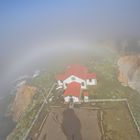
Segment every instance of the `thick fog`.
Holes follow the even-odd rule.
[[[125,1],[119,0],[94,1],[86,0],[74,1],[76,0],[68,1],[61,0],[59,1],[55,0],[53,1],[28,1],[20,2],[10,1],[0,2],[0,44],[0,83],[1,95],[5,93],[5,88],[6,90],[10,84],[20,76],[28,74],[38,69],[48,68],[52,64],[58,63],[58,58],[62,58],[68,56],[78,61],[86,52],[87,54],[89,48],[94,47],[94,54],[98,48],[94,43],[103,40],[115,40],[118,51],[119,50],[134,52],[140,51],[139,46],[136,42],[138,41],[140,36],[140,15],[139,17],[140,9],[140,2],[136,0],[129,0]],[[135,43],[133,41],[125,43],[125,40],[129,40],[133,38],[137,40]]]

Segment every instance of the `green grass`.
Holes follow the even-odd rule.
[[[140,93],[139,93],[135,90],[134,90],[129,87],[123,87],[117,79],[118,73],[118,69],[116,64],[118,59],[118,56],[113,55],[109,53],[107,55],[101,59],[97,60],[97,58],[93,58],[91,59],[89,65],[88,63],[91,72],[95,72],[97,74],[97,78],[98,82],[97,85],[93,90],[93,87],[89,87],[90,97],[91,98],[98,99],[119,98],[127,98],[128,100],[135,117],[140,127],[140,113],[139,108],[140,110]]]
[[[132,119],[132,118],[125,102],[99,102],[101,103],[97,103],[96,106],[103,110],[103,126],[105,135],[105,139],[108,140],[138,140],[140,139],[140,135],[137,130],[133,120]]]
[[[27,84],[32,86],[36,86],[39,90],[37,90],[36,94],[35,94],[31,103],[26,110],[22,115],[19,120],[17,124],[15,129],[13,131],[9,136],[8,140],[22,140],[29,128],[35,118],[35,117],[41,106],[44,100],[43,101],[42,93],[39,91],[42,90],[44,88],[46,89],[47,93],[44,94],[47,94],[48,93],[49,89],[50,89],[53,82],[52,74],[48,74],[48,72],[44,72],[42,73],[37,77],[27,82]]]
[[[139,112],[140,106],[140,95],[137,91],[130,89],[132,88],[122,86],[118,81],[117,78],[118,73],[117,66],[116,64],[119,57],[115,53],[111,53],[107,51],[105,51],[105,56],[104,54],[99,56],[92,56],[84,63],[83,61],[83,64],[87,65],[89,68],[90,72],[94,72],[97,74],[97,78],[98,82],[96,88],[92,89],[94,88],[89,86],[90,98],[100,99],[117,98],[127,98],[128,100],[134,115],[140,127],[140,110]],[[11,135],[11,139],[9,140],[22,140],[22,138],[27,131],[27,130],[34,119],[35,116],[42,102],[42,97],[40,93],[37,93],[32,102],[18,123],[15,129]],[[58,72],[58,73],[62,72],[65,65],[63,65],[60,68],[60,64],[57,64],[54,71],[52,72],[45,72],[47,71],[42,72],[39,76],[29,81],[28,82],[29,85],[35,86],[42,89],[43,88],[49,89],[54,81],[54,73]],[[110,123],[111,128],[111,124],[114,124],[117,128],[117,124],[112,120],[112,122],[107,122],[110,121],[105,119],[106,123]],[[117,115],[120,113],[116,111],[117,114],[115,114],[115,110],[113,115]],[[106,114],[110,114],[109,112]],[[110,128],[106,128],[109,129],[111,129]],[[110,135],[109,132],[108,135]],[[116,138],[112,139],[115,140],[115,139]]]
[[[28,85],[35,86],[39,88],[47,88],[51,86],[52,82],[54,82],[55,78],[54,80],[54,76],[53,73],[46,71],[44,71],[40,73],[40,75],[32,79],[31,79],[28,81],[27,82]]]

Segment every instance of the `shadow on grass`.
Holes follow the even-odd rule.
[[[63,114],[63,121],[61,126],[63,131],[67,138],[67,140],[82,140],[81,131],[80,133],[81,128],[81,124],[80,121],[76,115],[73,109],[68,109],[64,111]]]

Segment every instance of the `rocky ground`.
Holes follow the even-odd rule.
[[[125,55],[120,57],[118,61],[118,66],[119,72],[118,79],[122,84],[126,86],[130,86],[130,87],[139,91],[140,91],[140,54],[134,54],[136,55],[132,54],[134,55]]]
[[[25,111],[27,107],[32,101],[33,97],[35,94],[36,88],[32,86],[25,85],[21,85],[23,86],[20,86],[17,90],[16,96],[12,106],[11,108],[11,112],[13,117],[13,119],[16,123],[20,117],[24,111]]]

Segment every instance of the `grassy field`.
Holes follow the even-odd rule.
[[[91,98],[98,99],[102,99],[115,98],[113,99],[122,98],[127,98],[129,102],[130,106],[137,121],[139,126],[140,126],[140,95],[137,91],[130,89],[132,88],[122,86],[118,81],[117,78],[118,73],[117,66],[117,61],[119,57],[116,53],[111,53],[108,51],[104,51],[105,54],[103,54],[99,56],[97,56],[90,54],[89,58],[88,58],[81,64],[85,65],[89,68],[90,72],[94,72],[98,75],[97,76],[98,83],[96,87],[89,87],[90,97]],[[126,129],[126,131],[127,123],[132,124],[128,122],[123,118],[121,120],[121,117],[126,116],[125,112],[121,111],[121,107],[117,112],[117,109],[109,111],[105,110],[104,113],[104,124],[106,132],[107,140],[125,140],[127,137],[121,139],[121,136],[124,135],[124,132],[118,133],[118,130]],[[37,92],[33,100],[31,105],[28,108],[18,123],[15,129],[11,135],[10,140],[17,140],[22,139],[33,120],[42,102],[42,96],[40,92]],[[31,85],[38,87],[39,89],[46,88],[48,91],[51,86],[52,82],[54,82],[54,76],[58,73],[62,72],[65,68],[65,65],[62,65],[62,68],[58,63],[53,71],[54,72],[45,72],[47,71],[42,72],[39,76],[27,82],[30,86]],[[131,136],[131,140],[137,140],[137,138]],[[117,123],[116,125],[116,122],[121,122],[121,121],[125,122],[126,126],[122,123]],[[120,120],[116,121],[117,117],[120,117]],[[130,130],[125,133],[131,133]],[[112,106],[112,108],[117,108],[114,106]],[[105,125],[109,123],[109,126]]]
[[[140,139],[140,135],[137,130],[131,115],[125,102],[99,102],[101,103],[96,103],[96,107],[100,108],[103,112],[103,127],[105,135],[105,140],[138,140]]]
[[[123,87],[117,79],[118,74],[117,61],[119,57],[116,53],[113,54],[109,52],[106,52],[106,55],[104,55],[100,58],[94,57],[94,56],[90,58],[90,60],[88,64],[89,70],[96,73],[98,82],[96,87],[89,87],[90,97],[90,98],[99,99],[106,99],[111,98],[115,99],[120,98],[127,98],[129,102],[130,106],[137,121],[140,128],[140,110],[139,112],[140,106],[140,93],[139,93],[135,90],[134,90],[129,87]]]
[[[46,96],[51,87],[53,82],[54,82],[53,77],[53,75],[48,73],[49,72],[45,71],[41,73],[40,76],[37,77],[28,81],[27,82],[28,85],[36,86],[38,89],[34,97],[33,98],[32,102],[28,107],[24,113],[20,118],[16,126],[16,127],[10,135],[9,134],[8,140],[22,140],[29,128],[35,118],[35,117],[41,106],[44,100],[42,96],[42,94],[41,90],[44,88],[46,89],[46,93],[43,94],[46,94]]]

